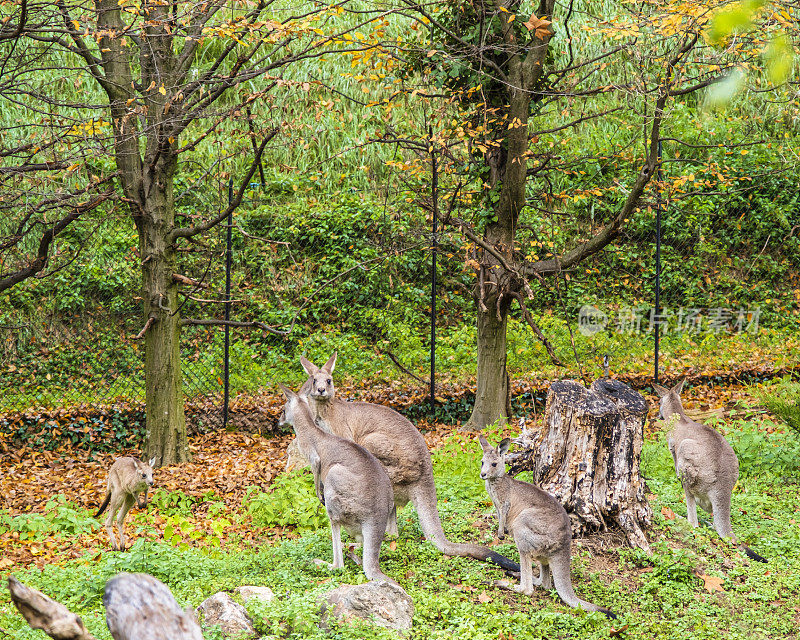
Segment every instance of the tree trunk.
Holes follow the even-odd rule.
[[[463,428],[469,430],[479,430],[498,421],[505,425],[510,415],[509,378],[506,367],[507,357],[506,350],[507,344],[506,333],[508,310],[506,305],[501,304],[499,310],[501,318],[496,317],[499,309],[490,307],[487,312],[478,308],[477,315],[477,385],[475,402],[471,416]]]
[[[605,528],[610,519],[622,528],[631,546],[651,551],[642,529],[650,525],[652,513],[645,496],[645,485],[639,468],[647,403],[642,396],[623,383],[608,378],[593,382],[589,390],[576,381],[557,381],[551,386],[548,395],[543,429],[538,432],[526,429],[516,441],[522,450],[510,456],[510,475],[525,470],[533,470],[533,482],[559,499],[571,515],[575,534]]]
[[[177,270],[174,244],[167,239],[174,226],[174,203],[172,195],[172,179],[175,167],[173,160],[157,164],[152,170],[153,185],[145,185],[153,193],[146,203],[146,213],[138,221],[143,278],[144,316],[155,320],[145,335],[145,369],[147,438],[145,446],[147,459],[156,458],[155,467],[190,460],[185,422],[180,353],[180,329],[178,309],[178,287],[172,276]]]

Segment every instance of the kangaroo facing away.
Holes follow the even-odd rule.
[[[437,507],[437,497],[432,468],[431,454],[421,433],[411,422],[389,407],[365,402],[348,402],[336,397],[332,376],[337,356],[335,352],[321,369],[302,357],[299,361],[309,376],[299,393],[306,398],[317,425],[323,429],[361,445],[378,459],[385,468],[392,483],[395,506],[400,508],[411,502],[416,508],[422,530],[426,538],[445,554],[491,561],[509,571],[519,571],[519,565],[484,546],[451,542],[445,537]],[[396,532],[396,521],[391,528],[391,532]]]
[[[550,589],[554,585],[559,596],[569,606],[591,611],[600,611],[610,618],[616,618],[615,614],[609,610],[577,597],[572,586],[570,574],[572,538],[570,520],[563,506],[552,496],[532,484],[516,480],[505,473],[505,456],[511,443],[509,439],[503,439],[496,449],[481,434],[479,440],[483,453],[480,475],[492,500],[498,515],[498,538],[503,539],[509,532],[512,536],[520,554],[520,584],[513,589],[528,596],[533,595],[534,586]],[[534,559],[540,564],[538,579],[534,579],[532,565]]]
[[[721,434],[709,426],[694,421],[685,414],[680,396],[685,381],[681,381],[671,389],[656,384],[652,385],[660,398],[660,415],[663,420],[674,420],[674,425],[668,437],[668,443],[673,459],[677,476],[683,486],[687,508],[687,519],[694,528],[698,526],[696,505],[713,515],[714,528],[722,538],[730,538],[736,545],[736,539],[731,526],[731,504],[732,492],[739,476],[739,463],[733,448]],[[745,545],[740,543],[739,548],[751,559],[761,562],[768,561]]]
[[[126,538],[124,532],[124,521],[129,511],[136,501],[141,509],[147,506],[147,494],[149,487],[153,486],[153,471],[152,466],[155,462],[155,457],[147,464],[131,457],[122,457],[115,460],[109,470],[107,490],[104,501],[95,517],[99,517],[110,503],[110,507],[105,525],[111,542],[112,550],[126,550]],[[113,525],[115,514],[119,536],[119,546],[114,536]]]
[[[382,572],[379,565],[380,548],[389,520],[394,520],[395,510],[390,480],[380,462],[364,448],[350,441],[319,429],[315,424],[307,401],[280,384],[287,401],[279,421],[280,426],[291,424],[295,432],[300,452],[310,461],[317,496],[325,507],[330,521],[334,562],[330,568],[344,568],[341,527],[363,544],[363,567],[365,575],[371,580],[384,580],[397,584]]]

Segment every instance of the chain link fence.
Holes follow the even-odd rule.
[[[253,393],[278,381],[297,384],[303,379],[296,360],[301,353],[321,362],[335,349],[345,354],[341,371],[353,378],[377,372],[387,380],[402,379],[413,385],[427,384],[431,363],[431,218],[407,192],[388,189],[378,198],[345,188],[335,202],[296,197],[298,191],[313,193],[313,185],[290,179],[252,186],[235,216],[231,236],[231,290],[225,291],[226,226],[221,224],[202,244],[193,245],[180,258],[186,276],[202,285],[183,288],[181,317],[205,320],[223,318],[226,299],[230,301],[230,320],[242,322],[259,321],[275,330],[232,327],[229,364],[231,394]],[[610,355],[612,373],[625,364],[643,374],[655,370],[655,331],[660,332],[660,367],[669,377],[686,364],[678,356],[712,337],[741,336],[731,349],[760,344],[759,329],[797,325],[797,227],[800,221],[797,204],[784,203],[779,211],[794,227],[780,239],[775,235],[782,222],[747,218],[748,184],[732,188],[717,210],[698,212],[703,195],[650,197],[626,224],[618,241],[575,268],[536,285],[531,306],[570,371],[589,378],[599,373],[604,355]],[[71,259],[55,263],[29,295],[39,296],[32,312],[9,318],[0,327],[0,370],[3,374],[0,414],[46,410],[73,406],[104,407],[122,403],[141,412],[144,398],[143,343],[133,338],[142,327],[135,235],[127,219],[103,218],[77,227],[61,241],[74,249]],[[449,377],[474,369],[474,307],[469,295],[474,274],[465,263],[465,242],[459,234],[445,231],[438,235],[437,363]],[[221,326],[184,326],[181,349],[188,422],[196,431],[217,428],[223,425],[224,331]],[[551,222],[563,234],[590,234],[603,218],[590,202],[583,219]],[[517,338],[510,341],[512,349],[532,349],[536,341],[518,317]],[[198,205],[217,210],[228,202],[224,184]],[[723,349],[715,355],[713,341],[707,351],[720,368],[737,366]],[[528,375],[534,365],[520,357],[513,375]],[[656,306],[656,253],[660,253],[660,304]]]

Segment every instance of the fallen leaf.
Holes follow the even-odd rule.
[[[492,597],[484,591],[477,597],[478,601],[485,604],[491,601]]]
[[[673,510],[668,507],[664,506],[663,508],[662,506],[661,512],[664,517],[669,520],[675,520],[676,516],[676,515]]]
[[[612,637],[618,637],[626,631],[627,631],[629,625],[625,624],[627,625],[624,625],[618,629],[612,627],[609,631],[609,636]]]
[[[715,576],[711,576],[704,574],[700,574],[700,578],[704,581],[704,588],[710,593],[717,591],[722,592],[725,590],[722,586],[723,579]]]
[[[388,546],[391,551],[395,551],[397,548],[397,543],[395,540],[391,540]]]

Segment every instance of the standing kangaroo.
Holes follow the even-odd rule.
[[[317,496],[325,507],[330,521],[334,562],[330,567],[336,569],[344,567],[341,533],[342,527],[359,541],[363,540],[363,567],[365,575],[371,580],[384,580],[397,584],[382,572],[379,565],[380,548],[389,521],[394,519],[395,508],[390,480],[380,462],[364,448],[355,443],[320,429],[316,425],[306,401],[280,384],[287,401],[279,421],[280,426],[291,424],[295,432],[300,451],[310,462]]]
[[[484,436],[480,435],[479,440],[483,453],[480,475],[492,500],[498,515],[498,538],[503,539],[508,532],[512,535],[520,554],[520,584],[514,586],[514,590],[529,596],[533,594],[534,585],[549,589],[554,585],[557,593],[565,603],[572,607],[579,607],[587,611],[599,611],[611,618],[616,618],[615,614],[609,610],[577,597],[572,586],[570,574],[572,538],[570,520],[563,506],[552,496],[532,484],[516,480],[505,473],[505,456],[511,443],[509,439],[503,439],[496,449],[490,445]],[[534,559],[540,564],[539,577],[534,580],[532,565]]]
[[[131,457],[122,457],[115,460],[110,468],[108,476],[108,485],[105,499],[95,517],[99,517],[107,507],[111,505],[105,524],[111,543],[112,549],[125,551],[126,539],[124,532],[124,520],[135,501],[141,509],[147,506],[147,494],[149,487],[153,486],[153,471],[152,466],[155,462],[155,457],[147,464]],[[117,527],[120,539],[118,546],[113,531],[113,522],[117,514]]]
[[[423,533],[442,553],[491,561],[508,571],[519,571],[519,565],[484,546],[450,542],[445,536],[437,508],[437,495],[433,476],[431,455],[421,433],[411,422],[389,407],[365,402],[348,402],[336,397],[332,376],[338,354],[334,353],[321,369],[302,357],[299,361],[309,376],[299,391],[307,400],[317,425],[323,429],[361,445],[384,465],[392,484],[395,506],[401,508],[411,501],[416,508]],[[391,528],[396,533],[396,521]]]
[[[668,437],[668,445],[673,458],[677,476],[683,486],[687,508],[687,518],[692,527],[698,527],[697,504],[704,510],[712,514],[714,527],[721,538],[731,538],[736,545],[736,538],[732,530],[730,513],[732,492],[739,476],[739,463],[733,448],[722,435],[712,428],[694,421],[686,415],[680,397],[684,382],[682,379],[676,386],[670,389],[657,384],[652,385],[660,398],[660,415],[663,420],[669,420],[673,415],[674,425]],[[761,562],[768,561],[745,545],[740,543],[739,548],[751,559]]]

